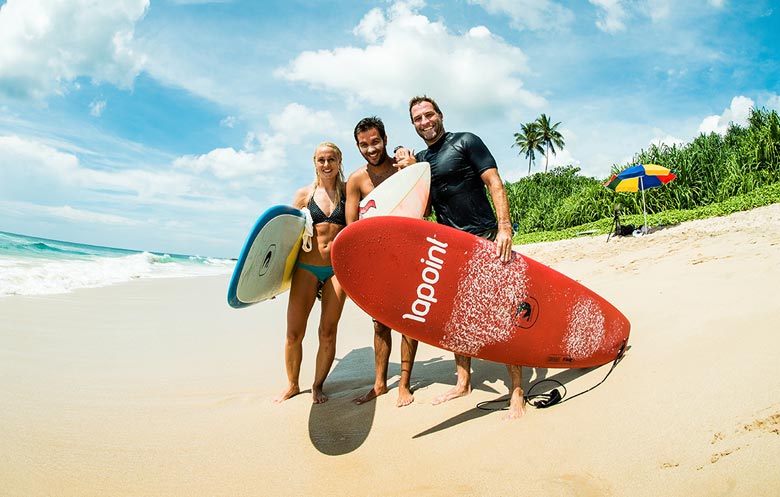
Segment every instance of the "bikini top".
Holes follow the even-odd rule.
[[[307,206],[311,214],[313,224],[318,224],[326,222],[339,225],[346,226],[345,207],[345,201],[343,197],[339,203],[333,211],[330,216],[326,216],[312,197],[309,201]]]

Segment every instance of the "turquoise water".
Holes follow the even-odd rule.
[[[12,295],[37,295],[66,293],[79,288],[100,287],[141,278],[188,277],[231,273],[235,264],[232,260],[173,254],[164,254],[82,244],[34,237],[0,231],[0,297]]]

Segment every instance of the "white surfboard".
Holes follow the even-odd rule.
[[[246,240],[236,264],[228,290],[228,302],[231,307],[238,308],[245,307],[269,299],[286,291],[290,288],[294,267],[301,245],[305,222],[304,214],[299,210],[289,206],[279,205],[270,208],[259,217]]]
[[[400,170],[385,180],[364,198],[359,203],[359,219],[377,216],[389,215],[415,218],[419,219],[423,217],[427,204],[430,187],[431,177],[430,165],[426,162],[419,162]]]

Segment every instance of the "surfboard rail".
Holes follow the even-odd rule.
[[[243,308],[274,297],[289,290],[295,263],[301,246],[305,220],[304,214],[298,209],[285,205],[277,205],[269,208],[258,218],[246,238],[229,283],[227,298],[229,305],[234,308]]]

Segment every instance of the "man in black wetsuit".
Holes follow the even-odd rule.
[[[472,133],[464,132],[454,133],[444,131],[443,114],[434,100],[426,95],[411,98],[409,105],[410,117],[417,133],[425,142],[428,148],[415,154],[407,149],[399,149],[396,153],[396,161],[401,167],[420,161],[428,161],[431,167],[431,183],[430,202],[439,223],[488,239],[496,242],[496,254],[504,263],[510,260],[512,245],[512,229],[506,192],[498,172],[495,159],[480,138]],[[436,404],[469,394],[471,390],[471,358],[456,353],[457,383],[453,388],[432,401]],[[509,418],[518,418],[524,413],[524,402],[521,384],[521,366],[507,365],[511,380]],[[485,190],[486,186],[496,210],[494,214]]]

